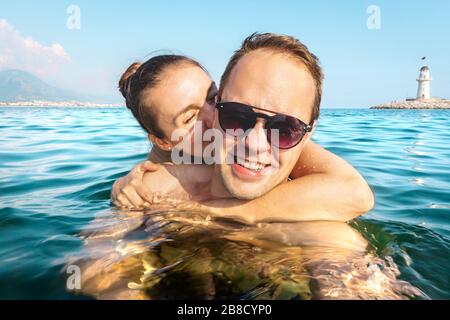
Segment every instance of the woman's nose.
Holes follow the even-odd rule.
[[[214,106],[208,103],[205,103],[205,104],[201,110],[198,119],[200,121],[202,121],[203,125],[204,128],[209,129],[213,127],[214,117]]]

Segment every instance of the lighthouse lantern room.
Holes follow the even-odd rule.
[[[415,98],[418,100],[430,99],[430,84],[431,80],[429,67],[427,66],[423,66],[420,70],[419,78],[417,79],[418,83],[417,97]]]

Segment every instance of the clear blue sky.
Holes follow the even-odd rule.
[[[450,1],[294,1],[276,1],[248,0],[219,2],[213,1],[90,1],[79,0],[65,1],[42,0],[38,1],[12,1],[2,1],[0,5],[0,16],[24,38],[30,37],[44,47],[56,43],[61,45],[69,59],[61,62],[56,71],[44,77],[51,83],[85,92],[96,92],[120,98],[116,91],[117,81],[121,73],[132,61],[144,59],[148,54],[157,50],[174,50],[197,59],[207,67],[214,78],[218,80],[231,54],[245,37],[255,31],[283,33],[296,36],[310,48],[320,59],[325,72],[323,107],[368,107],[374,104],[415,95],[418,72],[422,56],[427,56],[427,63],[431,68],[433,96],[450,98]],[[69,30],[66,26],[67,17],[66,8],[72,4],[78,5],[81,11],[81,30]],[[368,30],[366,23],[368,18],[367,7],[373,4],[381,9],[381,30]],[[1,55],[6,46],[0,43],[0,68],[10,68],[6,59],[1,65]],[[23,58],[21,63],[37,68],[29,58]]]

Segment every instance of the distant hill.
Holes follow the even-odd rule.
[[[88,95],[54,87],[48,84],[31,73],[19,70],[7,70],[3,71],[0,71],[0,102],[12,102],[31,101],[36,100],[56,102],[71,101],[84,101],[99,102],[106,100],[92,95]]]

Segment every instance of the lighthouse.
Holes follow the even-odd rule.
[[[377,109],[446,109],[450,110],[450,100],[445,98],[431,97],[430,88],[431,80],[429,67],[425,65],[420,68],[419,76],[416,80],[418,81],[417,96],[415,97],[408,97],[403,101],[393,101],[377,105],[370,108]],[[426,57],[423,57],[422,60],[426,60]]]
[[[417,97],[415,98],[418,100],[430,99],[430,84],[431,80],[430,73],[428,66],[423,66],[420,70],[419,78],[417,79],[418,83]]]

